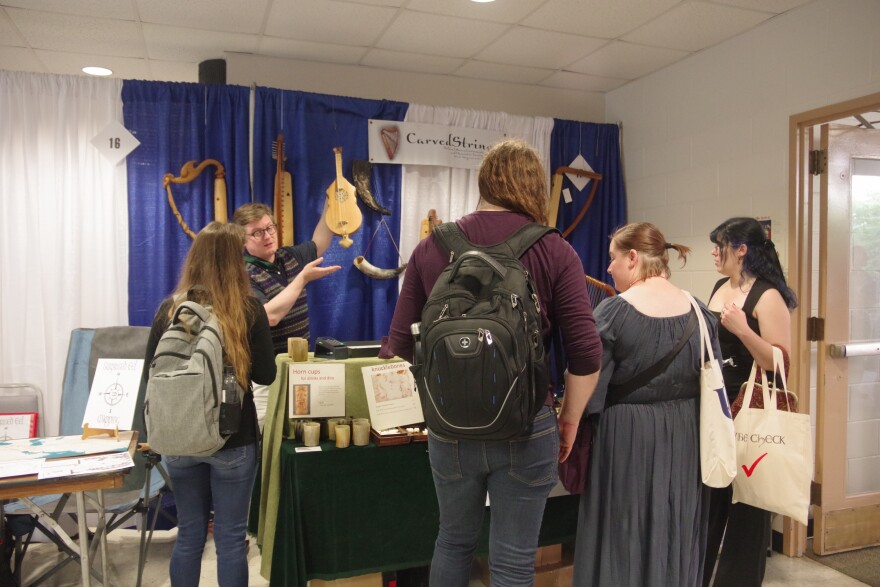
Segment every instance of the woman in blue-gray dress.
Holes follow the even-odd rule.
[[[664,358],[685,334],[693,308],[686,294],[669,281],[668,250],[675,250],[684,262],[689,248],[668,242],[652,223],[636,223],[619,228],[611,237],[609,271],[620,294],[605,300],[594,311],[604,348],[600,382],[588,409],[594,413],[602,411],[593,446],[589,482],[581,500],[574,566],[574,586],[699,586],[704,562],[709,490],[701,482],[699,450],[700,338],[698,327],[664,371],[617,403],[613,386],[623,384]],[[700,303],[716,356],[720,356],[716,318]]]

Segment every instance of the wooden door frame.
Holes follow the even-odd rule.
[[[880,110],[880,92],[854,99],[796,114],[790,117],[789,130],[789,204],[788,269],[789,281],[799,294],[799,304],[792,314],[792,359],[789,379],[793,388],[799,390],[801,411],[809,412],[811,404],[810,390],[811,344],[807,336],[807,322],[810,317],[812,304],[812,268],[811,231],[814,224],[813,213],[813,180],[805,170],[812,145],[812,127],[874,110]],[[789,556],[802,556],[806,547],[806,527],[786,517],[783,523],[783,553]],[[816,468],[821,471],[820,452],[816,451]],[[817,353],[817,362],[825,362],[822,353]],[[813,502],[818,502],[819,491],[814,491]],[[820,273],[820,289],[824,284],[825,277]],[[819,316],[825,316],[824,308],[819,307]]]

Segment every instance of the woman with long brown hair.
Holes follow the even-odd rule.
[[[490,500],[489,568],[491,584],[509,587],[533,586],[539,532],[547,497],[557,482],[558,459],[568,456],[582,412],[597,381],[601,347],[589,304],[581,261],[572,247],[556,232],[541,237],[520,259],[534,279],[541,308],[543,343],[548,347],[553,327],[561,329],[567,362],[565,398],[558,425],[550,387],[535,391],[543,404],[527,431],[509,440],[481,440],[448,438],[429,428],[428,449],[440,511],[440,525],[431,566],[430,585],[440,587],[467,587],[482,527],[487,495]],[[545,223],[547,212],[548,178],[537,152],[522,140],[504,140],[489,148],[480,167],[478,179],[480,200],[476,210],[455,222],[469,241],[478,246],[489,246],[504,242],[528,222]],[[437,279],[449,262],[449,255],[433,234],[421,241],[412,253],[391,325],[389,339],[380,356],[398,356],[412,361],[414,344],[409,325],[421,321],[422,310]]]
[[[214,511],[214,540],[216,545],[218,582],[221,587],[247,586],[246,529],[250,498],[256,470],[258,437],[256,415],[250,387],[251,381],[267,385],[273,381],[276,373],[268,319],[261,303],[250,295],[250,283],[243,263],[244,229],[237,225],[211,222],[197,235],[184,263],[179,282],[175,290],[160,306],[154,319],[146,353],[145,371],[149,369],[159,341],[178,306],[187,299],[210,305],[220,325],[225,359],[245,392],[239,430],[229,436],[223,448],[208,457],[162,455],[173,484],[178,517],[178,535],[169,565],[172,586],[193,586],[199,583],[201,560],[207,534],[210,512]]]

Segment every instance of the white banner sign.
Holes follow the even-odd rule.
[[[439,125],[379,120],[369,120],[369,155],[371,163],[382,163],[432,165],[456,168],[478,169],[486,150],[494,143],[506,137],[504,132]]]

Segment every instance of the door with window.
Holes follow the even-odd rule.
[[[813,541],[814,552],[825,554],[880,544],[880,130],[824,123],[819,132],[824,169],[819,176],[818,222],[812,234],[818,237],[818,317],[824,320],[824,330],[816,345],[816,486]]]

